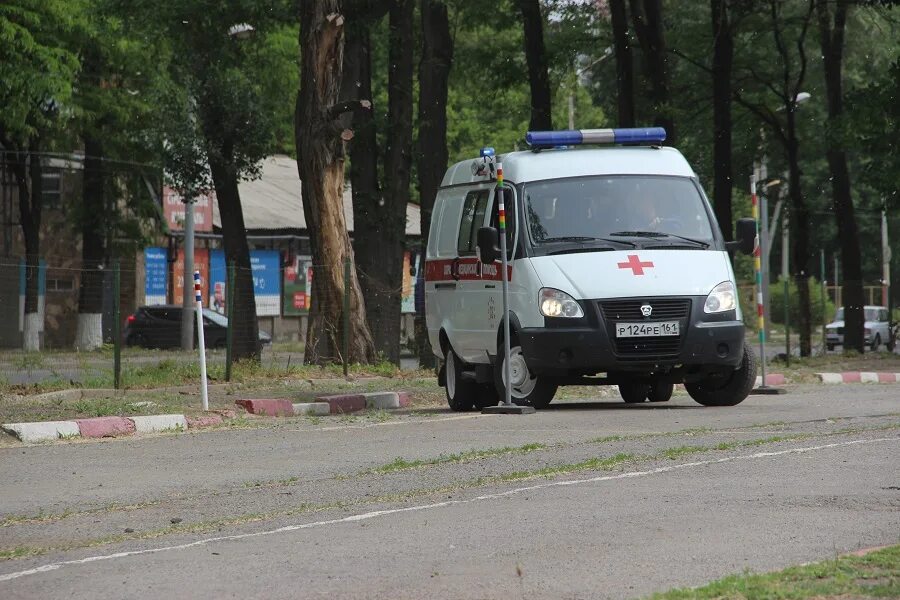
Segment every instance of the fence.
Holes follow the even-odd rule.
[[[42,260],[38,268],[28,269],[22,259],[0,259],[0,389],[19,389],[31,386],[58,387],[73,385],[108,388],[162,386],[196,383],[199,376],[196,313],[193,290],[189,289],[191,301],[187,313],[182,302],[184,283],[180,271],[171,264],[154,265],[152,261],[122,261],[94,269],[70,266],[61,260]],[[303,364],[308,316],[312,298],[312,278],[326,276],[325,267],[304,263],[301,272],[291,265],[273,264],[276,274],[269,277],[255,264],[248,272],[226,265],[200,263],[204,329],[208,372],[212,382],[233,380],[238,349],[260,348],[262,369],[288,371]],[[235,304],[235,282],[240,276],[253,279],[255,312],[260,334],[253,340],[250,332],[240,333],[229,316]],[[341,327],[340,357],[347,357],[349,344],[346,322]],[[349,296],[319,300],[340,303],[344,316],[349,317]],[[32,284],[38,301],[25,309],[25,289]],[[354,266],[348,262],[340,267],[340,277],[346,282]],[[279,283],[276,293],[260,293],[276,276]],[[412,335],[411,314],[406,314],[401,332]],[[183,350],[184,322],[193,349]]]

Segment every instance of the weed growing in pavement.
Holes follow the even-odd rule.
[[[670,460],[674,460],[684,456],[709,451],[711,447],[705,446],[692,446],[686,445],[666,449],[661,452],[661,457],[666,458]]]
[[[454,454],[444,455],[429,459],[408,461],[400,457],[391,462],[376,468],[361,472],[360,475],[373,473],[384,474],[426,466],[442,464],[467,462],[493,456],[512,454],[522,454],[547,448],[546,444],[532,443],[521,446],[496,448],[481,450],[472,450]]]

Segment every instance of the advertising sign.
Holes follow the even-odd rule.
[[[155,305],[166,304],[167,300],[168,278],[167,249],[163,248],[155,247],[151,247],[144,250],[145,279],[145,296],[144,303],[147,305]]]
[[[182,231],[184,227],[185,207],[182,196],[171,187],[164,186],[162,200],[164,216],[170,231]],[[202,194],[194,200],[194,229],[198,232],[211,232],[213,228],[213,203],[215,199],[215,192],[211,191],[207,194]]]
[[[404,253],[402,279],[401,313],[415,313],[415,295],[417,280],[416,275],[420,266],[420,257],[417,253],[413,262],[410,251]]]
[[[200,271],[201,277],[201,289],[203,297],[207,297],[209,286],[209,251],[204,248],[195,248],[194,253],[194,269]],[[178,252],[176,260],[173,270],[173,302],[178,305],[182,304],[184,285],[184,278],[183,274],[184,266],[184,251],[182,247]],[[188,274],[188,284],[191,289],[193,288],[193,274]]]
[[[285,268],[284,277],[283,312],[284,316],[296,316],[308,314],[310,307],[313,271],[311,256],[298,256]]]
[[[276,250],[251,250],[250,254],[256,309],[257,316],[279,316],[281,299],[280,264],[280,252]],[[227,285],[227,273],[224,252],[220,250],[212,250],[210,256],[210,283],[208,299],[209,307],[221,313],[226,313]]]

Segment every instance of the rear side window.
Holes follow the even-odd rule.
[[[483,226],[489,194],[489,190],[485,189],[470,192],[465,196],[458,237],[457,248],[459,255],[465,255],[474,254],[477,240],[477,230]]]
[[[181,316],[180,309],[172,308],[152,308],[150,309],[146,309],[147,314],[152,318],[170,321],[180,321]]]

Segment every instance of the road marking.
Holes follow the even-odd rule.
[[[356,522],[396,514],[420,511],[497,499],[542,489],[634,478],[676,471],[692,467],[704,466],[737,461],[805,453],[826,449],[863,444],[900,441],[900,437],[854,440],[823,445],[766,452],[672,465],[658,468],[575,480],[554,481],[483,495],[468,499],[446,501],[424,505],[374,511],[336,519],[292,525],[264,531],[207,538],[183,544],[147,549],[121,552],[47,564],[31,569],[0,575],[0,582],[9,581],[23,577],[57,570],[66,566],[74,566],[107,560],[181,550],[208,545],[215,542],[234,541],[332,525]]]

